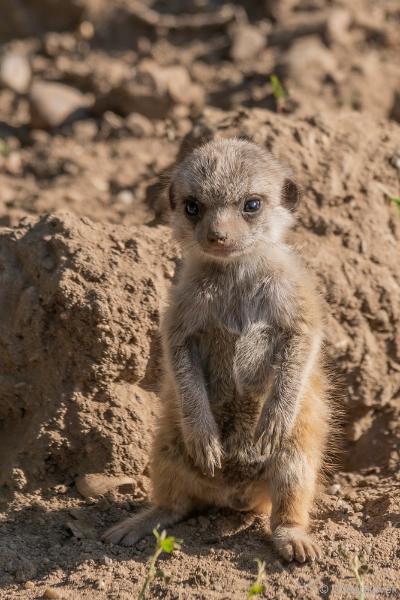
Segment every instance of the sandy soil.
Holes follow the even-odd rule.
[[[266,560],[265,598],[360,598],[359,589],[350,562],[361,553],[367,597],[400,597],[400,473],[400,215],[394,200],[400,194],[400,10],[397,1],[273,1],[236,3],[72,0],[16,3],[0,0],[4,16],[0,29],[0,250],[0,598],[136,598],[154,542],[150,537],[131,549],[105,545],[98,539],[106,526],[145,504],[149,488],[147,457],[157,413],[160,373],[158,325],[164,298],[179,261],[179,252],[170,237],[164,181],[175,160],[201,141],[217,136],[245,135],[266,146],[291,166],[305,192],[292,240],[316,273],[327,310],[327,353],[343,410],[342,445],[332,477],[316,508],[314,529],[325,555],[320,564],[284,566],[270,546],[264,523],[226,511],[196,515],[170,531],[183,540],[182,549],[161,562],[168,579],[155,582],[149,598],[244,598],[256,572],[255,558]],[[276,73],[288,94],[278,102],[272,91],[270,75]],[[87,483],[97,498],[88,497]]]

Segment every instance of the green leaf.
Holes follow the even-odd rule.
[[[274,74],[270,76],[270,81],[272,88],[272,92],[277,102],[281,102],[286,98],[286,94],[284,89],[278,77]]]
[[[0,154],[4,156],[8,156],[10,153],[10,148],[6,141],[0,138]]]
[[[265,592],[265,587],[264,585],[259,583],[255,583],[249,588],[248,595],[249,598],[259,594],[261,594]]]
[[[400,212],[400,198],[399,196],[397,197],[390,197],[390,201],[396,206],[399,212]]]
[[[167,553],[172,553],[175,549],[179,549],[180,547],[180,540],[178,540],[174,537],[173,536],[169,536],[159,540],[160,546],[163,551]]]

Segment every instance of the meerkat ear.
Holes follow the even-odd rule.
[[[281,194],[281,199],[283,206],[292,211],[295,211],[298,205],[301,198],[302,192],[300,187],[294,180],[290,178],[286,178],[284,181]]]
[[[176,201],[175,194],[172,183],[170,183],[169,188],[169,202],[171,210],[174,210],[176,207]]]

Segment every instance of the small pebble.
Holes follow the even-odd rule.
[[[34,81],[29,92],[29,105],[31,117],[31,126],[34,128],[45,129],[57,127],[61,125],[70,118],[75,117],[89,106],[89,100],[78,90],[69,86],[56,82],[38,81]]]
[[[339,495],[341,491],[341,485],[337,483],[333,484],[328,488],[328,493],[332,495]]]
[[[92,23],[88,21],[82,21],[80,25],[79,30],[82,37],[87,40],[91,39],[94,35],[95,32],[94,27]]]
[[[50,599],[53,600],[58,600],[62,599],[62,597],[61,593],[57,590],[53,588],[47,588],[44,593],[44,598]]]
[[[129,190],[123,190],[118,193],[117,197],[117,201],[123,203],[121,204],[130,205],[133,203],[134,199],[133,193]]]
[[[0,79],[4,85],[18,93],[24,94],[28,91],[30,84],[32,75],[29,61],[25,55],[12,51],[5,54],[2,59],[0,66]]]
[[[34,589],[35,585],[32,581],[26,581],[24,585],[25,589],[32,590],[30,589]]]
[[[95,178],[92,178],[92,183],[96,189],[100,192],[108,192],[109,190],[109,182],[103,179],[97,177],[93,177]]]

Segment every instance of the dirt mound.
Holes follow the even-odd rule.
[[[138,483],[147,463],[148,444],[154,406],[154,394],[144,389],[147,379],[155,380],[157,371],[156,338],[163,287],[174,271],[174,254],[166,228],[117,228],[92,224],[88,219],[61,214],[29,221],[15,229],[2,229],[0,233],[0,359],[2,366],[0,382],[0,462],[1,484],[11,489],[30,489],[39,485],[47,487],[56,481],[67,480],[87,472],[126,472],[137,477]],[[150,350],[156,355],[149,366]]]

